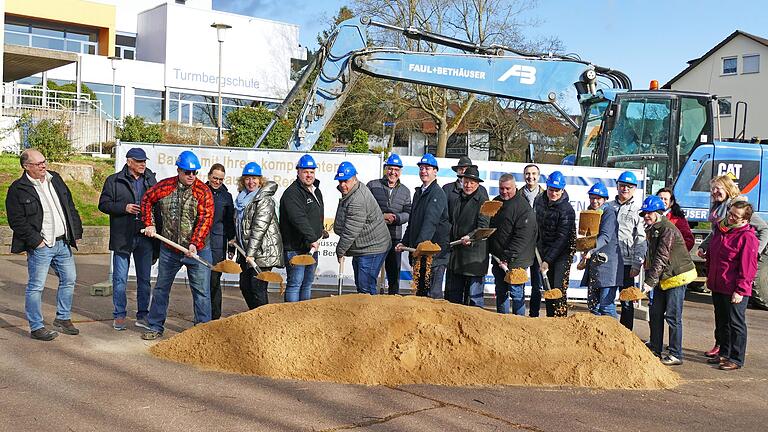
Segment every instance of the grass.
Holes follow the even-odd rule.
[[[105,178],[114,172],[114,159],[99,159],[83,156],[75,156],[68,162],[73,163],[91,165],[94,170],[92,186],[79,182],[67,182],[73,197],[74,202],[84,226],[109,226],[109,217],[98,210],[98,201]],[[22,172],[18,156],[3,153],[0,157],[0,225],[8,225],[5,203],[8,189],[12,182],[19,178]]]

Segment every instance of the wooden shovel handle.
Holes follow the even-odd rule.
[[[235,247],[235,248],[244,258],[246,257],[246,253],[242,247],[234,240],[230,241],[230,244]],[[254,263],[250,264],[249,264],[255,271],[257,274],[261,272],[259,268]],[[247,259],[246,262],[248,262]]]
[[[502,265],[500,260],[499,258],[492,254],[491,255],[492,259],[496,262],[503,271],[508,272],[509,270],[507,265]]]
[[[189,249],[155,232],[154,236],[164,243],[168,244],[168,245],[173,247],[180,251],[184,252],[186,254],[190,253]],[[201,258],[196,254],[192,254],[192,258],[209,268],[212,268],[212,265]],[[145,229],[141,229],[141,233],[145,233]]]

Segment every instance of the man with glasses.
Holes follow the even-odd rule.
[[[634,286],[634,279],[639,275],[641,267],[645,259],[647,248],[646,237],[643,219],[640,215],[640,205],[635,201],[634,196],[638,183],[636,176],[631,171],[625,171],[618,177],[617,182],[618,195],[610,204],[617,212],[619,227],[619,242],[623,258],[624,268],[623,288]],[[633,330],[634,312],[634,304],[630,301],[621,301],[622,308],[620,318],[620,323],[630,330]]]
[[[160,212],[162,236],[186,247],[190,250],[185,254],[166,246],[160,248],[158,275],[147,318],[149,329],[141,337],[145,340],[154,340],[162,336],[167,313],[170,290],[176,274],[182,265],[186,266],[189,283],[192,292],[195,324],[207,322],[211,320],[211,305],[209,288],[210,274],[209,268],[194,259],[195,254],[209,263],[212,258],[209,243],[209,236],[213,222],[214,208],[214,200],[209,187],[196,177],[201,166],[200,161],[192,151],[182,151],[176,161],[177,175],[162,180],[146,192],[141,203],[141,213],[146,235],[151,238],[157,233],[154,208]]]
[[[6,200],[8,223],[13,232],[11,253],[27,252],[28,280],[25,293],[25,311],[33,339],[49,341],[58,336],[58,332],[47,329],[43,320],[41,298],[50,266],[59,278],[56,317],[53,322],[53,328],[68,335],[76,335],[80,332],[71,322],[71,309],[76,277],[76,268],[72,248],[76,248],[76,240],[82,239],[82,224],[70,191],[59,174],[48,170],[44,155],[34,149],[27,149],[21,153],[20,162],[24,172],[8,189]]]
[[[110,229],[109,250],[113,251],[112,266],[113,312],[113,328],[119,331],[126,330],[127,301],[126,292],[128,272],[132,254],[135,263],[137,292],[136,326],[148,329],[146,318],[149,311],[151,268],[156,242],[141,234],[142,227],[140,209],[141,200],[145,192],[157,183],[154,173],[146,167],[147,156],[142,148],[131,148],[126,154],[126,163],[120,171],[106,178],[99,201],[99,210],[109,215]]]
[[[451,225],[448,220],[448,202],[445,194],[436,181],[438,170],[438,164],[436,158],[427,152],[418,162],[419,176],[423,184],[414,192],[411,217],[402,240],[396,247],[396,252],[402,252],[402,246],[416,248],[422,241],[432,241],[440,246],[441,252],[433,256],[429,272],[429,281],[422,277],[417,286],[416,295],[427,296],[436,299],[443,299],[442,283],[448,262],[449,238]],[[421,260],[422,268],[422,274],[426,274],[428,270],[423,267],[427,259],[423,256],[413,258]]]
[[[401,253],[396,251],[395,246],[402,240],[402,225],[408,223],[411,210],[411,198],[409,189],[404,185],[400,183],[401,170],[403,165],[399,155],[393,153],[386,160],[384,166],[384,176],[380,179],[370,181],[366,184],[380,207],[390,234],[392,245],[386,257],[385,264],[385,269],[388,285],[388,295],[399,294],[399,290],[401,259]]]

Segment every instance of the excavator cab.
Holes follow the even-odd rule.
[[[711,99],[708,95],[699,93],[658,90],[627,91],[610,89],[598,91],[598,96],[583,103],[584,120],[580,130],[580,139],[577,155],[577,165],[602,166],[631,169],[647,169],[646,193],[650,195],[662,187],[673,185],[689,154],[697,145],[712,141],[712,122]]]

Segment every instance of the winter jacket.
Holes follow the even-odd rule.
[[[130,174],[127,164],[122,170],[107,177],[100,196],[98,207],[100,211],[109,215],[110,227],[109,250],[124,253],[132,253],[133,240],[136,235],[144,235],[139,232],[144,226],[141,220],[141,216],[128,213],[125,211],[127,204],[139,204],[133,184],[134,177]],[[148,190],[157,183],[154,172],[147,168],[143,175],[144,191]],[[159,241],[154,239],[153,244],[159,246]],[[158,220],[159,212],[155,213]]]
[[[213,197],[209,189],[203,182],[196,178],[190,186],[181,185],[176,175],[162,180],[145,192],[141,205],[141,216],[145,226],[151,226],[156,224],[153,208],[158,208],[162,219],[161,235],[183,246],[194,244],[197,249],[201,250],[208,244],[209,236],[213,220],[214,208]],[[178,253],[182,253],[171,246],[166,247]]]
[[[667,212],[665,215],[678,229],[683,237],[685,242],[686,248],[690,251],[693,247],[695,243],[695,239],[689,226],[688,222],[685,217],[680,217],[674,216],[671,212]]]
[[[297,178],[285,191],[281,197],[279,211],[279,221],[284,250],[305,253],[309,251],[311,244],[319,240],[323,234],[324,206],[322,194],[319,188],[320,181],[314,180],[314,194],[307,189]]]
[[[551,202],[545,192],[536,199],[534,206],[538,228],[538,237],[537,246],[543,262],[550,264],[569,255],[573,255],[576,235],[575,212],[569,201],[569,196],[565,190],[560,200]]]
[[[432,267],[448,264],[449,237],[451,229],[448,214],[448,204],[445,194],[435,180],[424,191],[421,187],[417,187],[414,193],[412,210],[409,223],[402,240],[403,245],[414,248],[420,243],[428,240],[441,246],[441,252],[432,257]]]
[[[645,284],[654,287],[658,284],[663,290],[685,285],[693,281],[697,276],[694,264],[686,247],[681,232],[665,217],[661,214],[658,221],[650,226],[646,227],[646,236],[648,244],[646,263]]]
[[[211,231],[210,243],[213,263],[219,262],[225,258],[227,247],[227,242],[235,237],[235,222],[233,198],[226,186],[222,184],[218,189],[214,189],[209,183],[206,183],[212,193],[214,204],[214,210],[213,223]]]
[[[43,206],[34,185],[24,172],[21,177],[13,182],[8,190],[5,203],[6,207],[8,223],[13,232],[11,247],[11,253],[19,253],[32,250],[38,247],[43,240],[42,230],[43,218]],[[68,245],[76,249],[76,241],[82,238],[83,229],[81,220],[72,198],[71,192],[59,174],[52,171],[47,171],[50,176],[46,181],[50,181],[59,200],[64,213],[66,228],[66,241]]]
[[[339,237],[336,249],[336,256],[356,256],[377,254],[388,252],[391,247],[391,241],[390,234],[383,219],[383,215],[376,200],[366,186],[358,180],[347,194],[343,194],[338,205],[334,223],[334,231]]]
[[[757,262],[759,242],[751,227],[747,225],[731,229],[727,232],[722,232],[719,228],[714,231],[707,255],[708,272],[707,277],[707,286],[711,291],[723,294],[731,295],[735,292],[743,296],[752,296],[752,284],[755,278],[757,270]]]
[[[728,199],[719,203],[712,203],[710,210],[710,215],[709,220],[712,225],[712,230],[702,242],[698,248],[707,251],[712,235],[718,224],[727,213],[733,199]],[[768,224],[755,212],[750,219],[749,224],[754,230],[759,242],[758,250],[760,255],[765,254],[768,250],[766,247],[768,244]]]
[[[497,229],[488,240],[489,252],[502,261],[506,261],[509,268],[528,268],[534,263],[535,253],[531,245],[535,244],[538,233],[535,213],[521,192],[517,192],[513,198],[503,201],[499,195],[494,200],[503,202],[502,208],[490,219],[490,227]]]
[[[463,192],[463,188],[460,179],[458,179],[450,183],[446,184],[442,187],[448,202],[449,222],[453,223],[453,210],[460,197]],[[486,201],[490,198],[484,186],[480,184],[477,191],[483,200]]]
[[[618,202],[618,197],[609,203],[617,212],[617,216],[619,224],[619,241],[624,262],[624,265],[632,266],[633,269],[639,271],[645,259],[646,253],[648,246],[646,242],[644,224],[643,218],[639,215],[640,207],[633,197],[622,204]]]
[[[489,226],[490,218],[479,213],[480,207],[486,200],[479,189],[469,196],[462,193],[453,210],[453,222],[451,226],[451,241],[458,240],[464,236],[470,234],[475,228],[485,228]],[[483,276],[487,275],[489,260],[487,241],[472,242],[469,246],[459,245],[452,248],[449,260],[449,268],[452,273],[468,276]]]
[[[367,186],[379,205],[382,213],[391,213],[395,215],[395,223],[387,225],[393,243],[401,241],[402,235],[402,225],[408,223],[411,210],[411,195],[409,189],[398,181],[395,187],[390,188],[386,178],[369,181]]]
[[[591,257],[588,262],[581,284],[583,286],[591,286],[599,288],[605,288],[619,286],[623,285],[624,266],[618,238],[618,231],[619,229],[616,210],[606,202],[601,208],[602,212],[595,248],[591,252]],[[599,263],[595,258],[598,254],[603,254],[608,258],[606,262]]]
[[[283,242],[277,219],[274,196],[278,186],[274,181],[268,181],[259,190],[253,198],[246,206],[244,210],[242,220],[239,227],[242,246],[248,256],[253,256],[256,264],[259,268],[271,267],[284,267]]]

